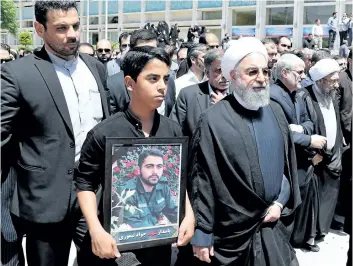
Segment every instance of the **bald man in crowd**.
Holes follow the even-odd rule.
[[[290,266],[299,265],[293,249],[288,242],[286,226],[293,218],[293,212],[300,203],[300,197],[296,169],[296,159],[288,124],[282,109],[277,103],[270,101],[268,70],[268,58],[266,49],[258,39],[251,37],[243,37],[230,46],[223,57],[221,67],[223,75],[231,82],[230,88],[233,92],[218,103],[204,111],[201,116],[191,141],[190,160],[191,167],[189,177],[192,184],[192,201],[196,219],[196,232],[191,242],[195,257],[212,265],[237,265]],[[282,218],[287,219],[286,224],[282,222]],[[187,265],[197,265],[196,261]]]
[[[205,33],[200,36],[199,43],[204,44],[206,45],[208,49],[218,49],[219,47],[219,40],[217,36],[213,33]]]
[[[110,61],[112,53],[112,46],[109,40],[107,40],[103,39],[105,40],[101,40],[97,43],[97,47],[96,51],[98,60],[104,64],[105,65]]]

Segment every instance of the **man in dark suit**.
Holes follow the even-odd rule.
[[[180,91],[179,95],[170,115],[170,118],[179,123],[183,130],[183,135],[191,137],[200,116],[202,112],[225,97],[229,92],[229,82],[224,77],[221,70],[221,63],[224,53],[222,50],[211,50],[205,55],[204,59],[206,74],[209,80],[201,83],[184,88]]]
[[[317,178],[313,175],[314,166],[312,162],[318,158],[322,159],[321,155],[316,155],[315,148],[322,149],[326,142],[326,138],[322,136],[314,135],[314,124],[310,119],[303,99],[297,94],[297,90],[301,88],[301,83],[305,76],[304,72],[305,64],[303,60],[293,54],[284,54],[278,61],[275,69],[277,80],[270,86],[271,99],[276,102],[282,107],[292,133],[294,141],[296,153],[298,178],[301,195],[302,203],[298,208],[296,213],[291,243],[294,247],[301,248],[305,248],[311,251],[319,252],[319,248],[315,243],[319,201],[318,196],[318,183]]]
[[[123,71],[120,72],[108,77],[107,80],[107,87],[110,93],[110,106],[112,114],[122,111],[127,107],[130,101],[130,97],[126,88],[125,84],[124,75]],[[133,32],[130,39],[130,48],[142,46],[146,46],[157,47],[157,35],[153,32],[146,29],[140,29]],[[167,93],[164,101],[161,106],[157,109],[160,114],[167,116],[169,115],[174,105],[175,101],[175,84],[173,78],[169,77]]]
[[[18,220],[15,226],[18,236],[18,243],[22,242],[22,235],[26,234],[27,248],[27,262],[29,266],[56,266],[67,265],[72,238],[79,241],[79,236],[76,224],[82,215],[78,210],[74,181],[74,169],[78,161],[82,145],[89,130],[109,115],[108,99],[104,87],[105,69],[99,61],[87,55],[78,53],[80,26],[76,3],[72,1],[36,1],[35,6],[35,27],[37,34],[45,41],[42,50],[20,60],[2,65],[1,82],[1,99],[2,103],[1,114],[1,147],[3,152],[11,149],[19,151],[15,159],[10,162],[11,174],[7,178],[17,178],[14,200],[18,199],[17,210],[11,210]],[[6,162],[9,156],[3,153],[2,160]]]

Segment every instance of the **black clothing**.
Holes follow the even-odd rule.
[[[336,112],[337,131],[335,144],[331,151],[326,151],[326,144],[323,150],[318,151],[324,156],[322,162],[315,167],[314,172],[319,180],[319,197],[320,201],[319,210],[319,215],[317,233],[318,236],[323,236],[327,234],[330,228],[334,213],[337,201],[340,182],[339,178],[340,178],[342,167],[342,136],[338,106],[337,102],[334,98],[332,101]],[[326,136],[326,130],[323,116],[317,99],[315,95],[313,86],[305,87],[301,96],[305,102],[308,113],[315,126],[315,133],[322,136]]]
[[[273,223],[263,223],[263,219],[270,204],[265,201],[265,193],[264,178],[261,172],[257,148],[245,118],[250,116],[251,111],[244,108],[238,103],[233,95],[229,95],[220,102],[206,110],[201,116],[195,131],[191,144],[190,170],[189,174],[192,191],[191,199],[194,209],[196,220],[196,228],[206,233],[213,233],[215,255],[212,259],[212,265],[289,265],[297,263],[294,251],[289,243],[289,233],[283,223],[290,224],[293,218],[293,212],[300,203],[299,187],[296,172],[296,164],[293,144],[285,117],[279,105],[273,102],[265,108],[271,109],[275,115],[284,145],[284,175],[288,177],[291,193],[290,198],[283,211],[281,219]]]
[[[12,243],[16,242],[13,237],[17,238],[18,244],[13,245],[14,248],[21,248],[23,234],[27,234],[27,253],[29,266],[63,265],[68,258],[72,238],[77,238],[75,218],[78,207],[76,200],[76,192],[73,185],[75,161],[75,140],[70,115],[60,81],[48,54],[43,46],[41,50],[19,60],[1,65],[1,127],[2,171],[2,181],[9,178],[16,181],[7,180],[7,185],[2,187],[5,191],[2,204],[7,207],[2,209],[2,224],[9,225],[1,228],[5,238],[11,234]],[[95,78],[100,95],[103,114],[103,119],[110,115],[108,103],[109,96],[105,90],[105,68],[99,61],[85,54],[78,54]],[[40,234],[31,234],[34,228],[46,228],[50,223],[52,232],[65,232],[61,237],[66,239],[63,243],[53,234],[48,234],[45,239],[46,243],[51,243],[46,250],[42,249]],[[9,211],[10,205],[12,214],[18,217],[15,227],[16,232],[3,232],[11,228]],[[60,244],[60,250],[55,248]],[[6,177],[5,172],[9,173]],[[12,156],[15,151],[15,157]]]
[[[113,115],[95,127],[89,132],[82,148],[81,155],[75,177],[77,190],[85,191],[96,191],[100,185],[104,188],[105,168],[105,139],[108,137],[145,137],[142,128],[141,122],[127,108],[125,111],[117,113]],[[136,250],[134,252],[137,258],[143,265],[157,265],[166,266],[170,264],[171,246],[162,246],[160,247]],[[161,115],[156,110],[153,126],[149,137],[178,137],[182,136],[182,132],[180,126],[175,122],[168,118]],[[94,255],[91,251],[90,238],[88,233],[86,234],[84,244],[78,254],[78,261],[82,266],[91,265],[110,265],[108,260],[102,260]],[[100,201],[99,208],[99,219],[103,225],[102,201]],[[150,254],[158,254],[158,261],[155,260],[156,257]]]
[[[303,48],[304,48],[314,49],[314,45],[315,45],[313,38],[312,40],[310,40],[306,38],[305,38],[303,42]]]
[[[351,73],[348,68],[346,71],[339,73],[340,85],[338,90],[336,90],[338,103],[340,114],[340,118],[342,129],[343,135],[345,139],[347,145],[351,143],[352,137],[352,130],[351,132],[352,124],[352,77]]]

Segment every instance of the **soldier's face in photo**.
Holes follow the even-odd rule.
[[[163,173],[163,158],[155,156],[147,156],[141,166],[140,173],[141,171],[141,181],[147,185],[153,186],[157,184]]]

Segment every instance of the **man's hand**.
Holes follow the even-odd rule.
[[[281,214],[281,209],[278,205],[274,204],[269,207],[266,215],[264,219],[264,223],[270,222],[274,222],[278,220],[280,218]]]
[[[314,166],[318,165],[323,159],[323,156],[321,154],[317,154],[312,158],[312,162]]]
[[[327,139],[326,137],[318,135],[312,135],[311,138],[311,147],[313,148],[322,149],[326,143]]]
[[[102,259],[119,258],[121,256],[117,248],[117,246],[116,242],[109,233],[108,233],[102,228],[98,230],[90,233],[91,237],[92,252],[97,256],[101,258]]]
[[[213,92],[211,92],[211,103],[214,104],[215,104],[222,100],[225,96],[225,95],[220,92],[217,92],[217,94]]]
[[[199,260],[204,261],[208,263],[212,263],[211,262],[210,256],[214,256],[214,250],[213,246],[209,247],[203,247],[193,246],[193,250],[194,256],[198,258]]]
[[[195,218],[193,212],[187,212],[179,228],[178,237],[177,243],[173,244],[174,247],[179,246],[184,246],[188,244],[194,234],[195,226]]]
[[[304,129],[301,125],[291,124],[290,123],[289,127],[292,132],[303,133],[304,131]]]

